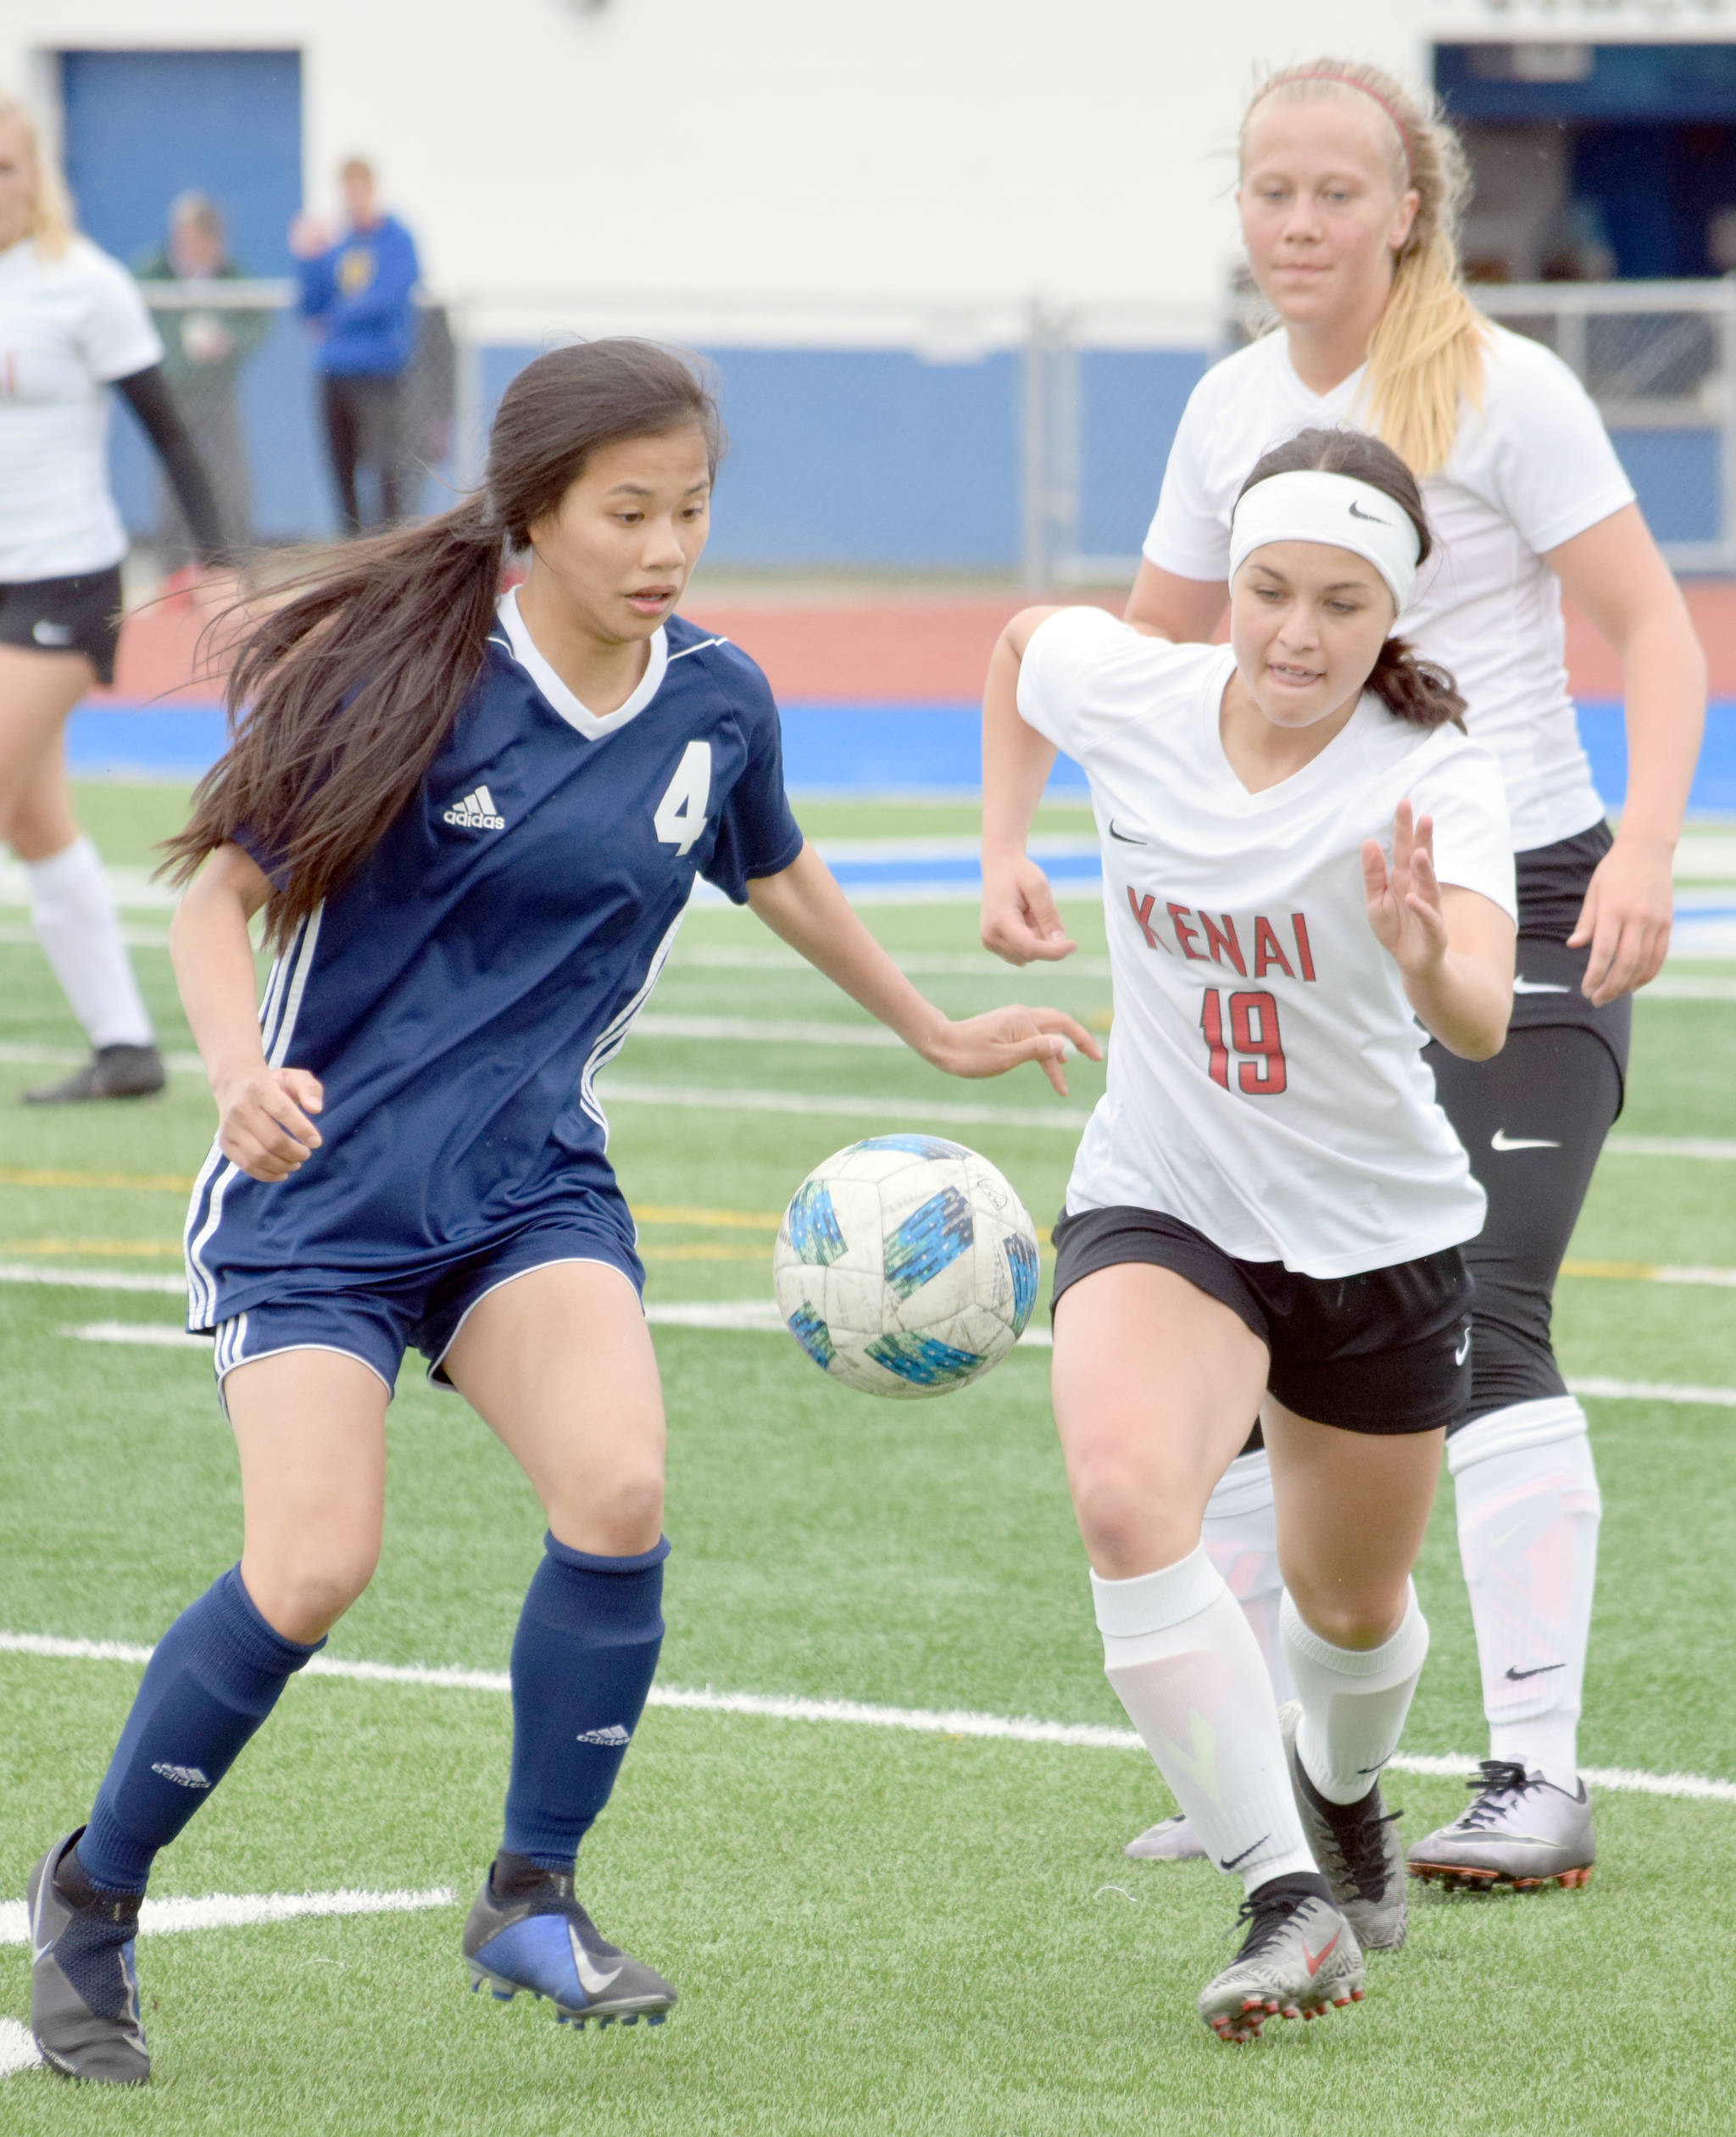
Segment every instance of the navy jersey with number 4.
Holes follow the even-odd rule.
[[[764,675],[742,652],[676,617],[654,637],[645,677],[624,706],[600,721],[579,704],[537,652],[509,593],[480,674],[417,795],[344,884],[298,930],[271,972],[260,1015],[267,1060],[310,1071],[323,1082],[322,1145],[285,1182],[256,1183],[214,1149],[196,1184],[186,1231],[190,1327],[204,1330],[269,1298],[286,1270],[344,1284],[438,1272],[595,1193],[615,1194],[594,1076],[620,1048],[654,984],[698,875],[743,903],[749,880],[788,866],[803,843],[784,795],[777,713]]]

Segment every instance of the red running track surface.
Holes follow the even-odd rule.
[[[695,599],[691,619],[739,643],[765,670],[779,697],[793,702],[876,704],[969,702],[977,698],[995,637],[1024,599],[1010,595],[953,600],[893,599],[808,604]],[[181,702],[211,702],[220,693],[214,679],[192,682],[200,626],[184,599],[170,599],[139,610],[125,623],[114,689],[94,697],[135,704],[172,693]],[[1709,659],[1713,696],[1736,697],[1736,582],[1700,581],[1683,589]],[[1621,695],[1620,663],[1587,619],[1569,606],[1566,659],[1575,694],[1589,699]],[[1081,596],[1110,608],[1119,607],[1119,596]]]

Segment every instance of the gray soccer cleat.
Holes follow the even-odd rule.
[[[461,1945],[475,1991],[487,1984],[497,2001],[509,2001],[521,1990],[552,2001],[558,2023],[636,2024],[643,2017],[651,2025],[660,2025],[676,2001],[676,1990],[654,1970],[602,1939],[586,1911],[574,1898],[571,1875],[545,1872],[539,1887],[520,1894],[497,1895],[492,1867],[467,1919]]]
[[[1300,1763],[1296,1741],[1302,1711],[1299,1702],[1288,1702],[1280,1711],[1281,1730],[1295,1799],[1307,1844],[1338,1906],[1352,1924],[1363,1950],[1396,1950],[1405,1942],[1408,1903],[1405,1858],[1396,1832],[1396,1814],[1385,1811],[1377,1779],[1366,1797],[1356,1805],[1341,1806],[1327,1800],[1316,1790]]]
[[[86,1066],[58,1084],[26,1090],[24,1101],[31,1104],[70,1104],[153,1095],[164,1089],[167,1076],[159,1054],[153,1045],[114,1044],[95,1049]]]
[[[140,2019],[133,1952],[141,1900],[136,1895],[98,1892],[87,1905],[77,1905],[62,1891],[53,1875],[83,1831],[81,1828],[50,1848],[31,1873],[26,1900],[31,1947],[31,2030],[47,2065],[62,2075],[108,2084],[143,2084],[149,2077],[150,2061]]]
[[[1202,1990],[1198,2006],[1201,2017],[1226,2043],[1237,2044],[1257,2038],[1268,2017],[1310,2019],[1363,1999],[1365,1971],[1361,1952],[1350,1923],[1332,1903],[1311,1895],[1281,1892],[1265,1903],[1246,1902],[1237,1919],[1250,1925],[1236,1959]]]
[[[1474,1800],[1461,1817],[1417,1841],[1408,1853],[1410,1876],[1458,1889],[1536,1889],[1552,1884],[1575,1888],[1587,1883],[1595,1855],[1592,1809],[1583,1782],[1572,1795],[1546,1780],[1539,1771],[1507,1761],[1484,1760],[1477,1779],[1468,1784]]]
[[[1205,1859],[1206,1850],[1199,1842],[1185,1815],[1177,1813],[1151,1827],[1125,1846],[1124,1854],[1131,1859],[1177,1861]]]

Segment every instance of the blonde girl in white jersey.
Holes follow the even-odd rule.
[[[1509,823],[1494,759],[1463,733],[1453,682],[1390,637],[1430,543],[1417,487],[1391,449],[1356,431],[1313,431],[1261,459],[1241,488],[1231,541],[1232,646],[1176,645],[1088,608],[1027,609],[1002,635],[984,706],[984,873],[1018,873],[1030,821],[1059,747],[1086,769],[1104,850],[1104,900],[1117,1013],[1107,1087],[1082,1138],[1056,1235],[1054,1404],[1112,1683],[1208,1853],[1245,1886],[1242,1949],[1200,1995],[1199,2013],[1226,2041],[1253,2038],[1269,2015],[1310,2016],[1360,1998],[1364,1948],[1403,1942],[1406,1876],[1377,1776],[1395,1748],[1428,1644],[1410,1577],[1431,1505],[1444,1435],[1471,1395],[1469,1279],[1461,1247],[1481,1227],[1485,1203],[1420,1060],[1424,1027],[1454,1054],[1483,1060],[1500,1049],[1512,999],[1514,898]],[[1259,1644],[1200,1539],[1205,1504],[1259,1411],[1271,1445],[1288,1589],[1279,1634],[1299,1696],[1281,1716]]]
[[[161,375],[162,347],[136,287],[123,268],[76,232],[64,187],[24,108],[0,96],[0,836],[25,869],[36,933],[92,1047],[90,1061],[63,1082],[25,1094],[34,1100],[61,1103],[147,1095],[163,1088],[164,1072],[94,847],[78,831],[68,789],[62,738],[65,720],[92,685],[113,681],[126,536],[108,486],[105,445],[111,385],[127,400],[162,460],[207,564],[222,548],[218,516],[205,475]],[[200,587],[201,600],[232,595],[234,582],[221,576]]]
[[[1224,608],[1231,504],[1246,465],[1269,445],[1312,424],[1355,422],[1378,430],[1420,476],[1438,547],[1401,620],[1405,639],[1455,675],[1470,733],[1495,751],[1505,776],[1519,869],[1520,942],[1511,1043],[1493,1064],[1429,1049],[1439,1094],[1490,1199],[1485,1233],[1467,1251],[1477,1284],[1472,1405],[1449,1442],[1461,1550],[1477,1639],[1490,1749],[1464,1817],[1412,1847],[1416,1873],[1469,1887],[1583,1883],[1594,1855],[1590,1801],[1577,1777],[1577,1733],[1591,1611],[1600,1500],[1583,1410],[1566,1390],[1550,1344],[1552,1288],[1604,1138],[1622,1103],[1633,991],[1657,973],[1670,937],[1672,862],[1704,720],[1705,665],[1678,591],[1651,539],[1597,414],[1575,378],[1547,349],[1483,320],[1459,284],[1454,233],[1465,175],[1459,143],[1427,103],[1378,69],[1325,58],[1274,75],[1243,121],[1238,204],[1249,265],[1281,327],[1209,371],[1183,415],[1127,617],[1176,639],[1208,639]],[[1622,657],[1630,774],[1620,829],[1612,840],[1578,738],[1562,655],[1563,586]],[[1283,1659],[1272,1638],[1280,1594],[1268,1467],[1256,1433],[1214,1500],[1206,1532],[1262,1635],[1283,1694]],[[1042,878],[1029,870],[990,886],[984,936],[1015,960],[1047,954],[1040,938],[1057,925]],[[1137,1841],[1130,1853],[1197,1852],[1186,1828],[1175,1821]]]

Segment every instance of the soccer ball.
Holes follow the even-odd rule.
[[[811,1172],[793,1196],[778,1233],[773,1266],[776,1301],[793,1334],[816,1366],[854,1388],[891,1398],[923,1398],[945,1393],[984,1373],[1006,1355],[1026,1327],[1037,1299],[1039,1249],[1032,1221],[1010,1185],[990,1162],[964,1146],[921,1133],[869,1138],[833,1155]]]

